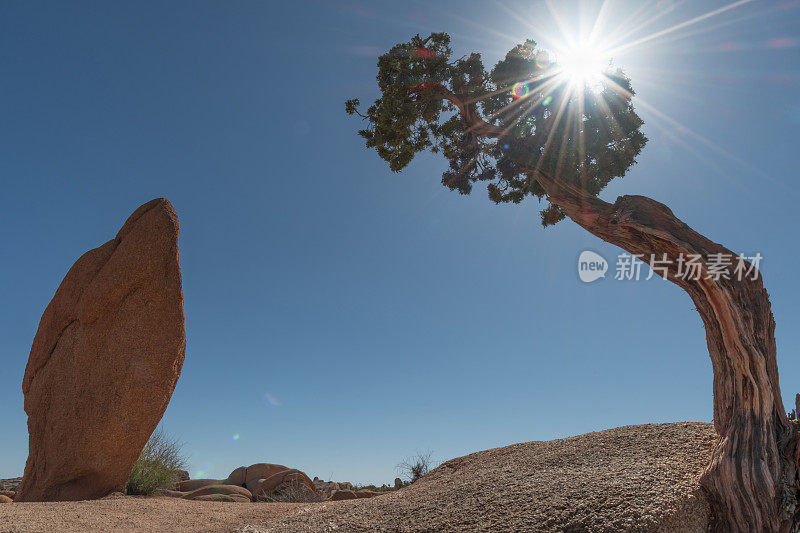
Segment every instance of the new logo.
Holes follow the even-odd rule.
[[[605,274],[608,269],[608,263],[602,256],[592,251],[586,250],[581,253],[578,260],[578,274],[581,281],[585,283],[590,283],[605,277]]]

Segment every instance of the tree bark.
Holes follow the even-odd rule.
[[[704,324],[709,352],[713,364],[714,424],[719,437],[711,461],[700,480],[710,499],[716,532],[798,532],[798,464],[800,452],[797,421],[788,419],[780,394],[774,333],[775,325],[768,296],[759,273],[755,279],[739,279],[730,272],[730,279],[708,277],[709,254],[735,254],[696,232],[676,217],[665,205],[643,196],[621,196],[612,205],[588,193],[577,185],[567,184],[532,168],[528,177],[537,180],[546,192],[550,201],[560,207],[571,219],[596,236],[642,258],[646,262],[666,256],[668,265],[659,264],[659,274],[682,288],[690,295]],[[700,279],[687,279],[678,272],[678,257],[682,256],[702,256]]]
[[[651,258],[667,260],[656,273],[684,289],[692,299],[705,327],[707,343],[713,367],[714,426],[719,436],[711,461],[699,480],[710,498],[715,531],[729,533],[771,532],[784,533],[800,531],[798,467],[800,461],[800,394],[795,414],[790,420],[783,406],[779,385],[774,332],[775,325],[768,296],[759,273],[754,279],[738,279],[728,271],[729,279],[708,277],[709,255],[715,254],[737,255],[696,232],[676,217],[667,206],[644,196],[621,196],[612,204],[591,195],[583,187],[553,177],[534,167],[525,170],[528,177],[541,185],[551,203],[560,207],[568,217],[594,235],[652,264]],[[449,93],[445,96],[456,105],[468,130],[484,137],[499,138],[507,133],[501,127],[487,122],[457,94]],[[678,257],[698,256],[702,257],[700,277],[696,279],[679,275]]]

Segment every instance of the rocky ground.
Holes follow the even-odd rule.
[[[236,531],[246,524],[264,522],[293,510],[298,504],[268,503],[229,503],[194,501],[172,498],[122,497],[118,499],[109,499],[75,502],[27,502],[0,505],[0,533],[59,532],[81,533],[108,532],[176,533],[203,532],[216,533]]]
[[[712,426],[701,422],[630,426],[553,441],[524,443],[480,452],[450,460],[411,486],[368,499],[302,504],[197,502],[187,500],[127,497],[76,503],[17,503],[0,505],[0,532],[57,531],[233,531],[244,533],[323,532],[562,532],[706,532],[708,527],[710,509],[697,480],[710,457],[715,438]]]

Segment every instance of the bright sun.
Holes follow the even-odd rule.
[[[582,89],[587,86],[593,89],[602,88],[603,71],[608,67],[610,58],[600,48],[587,43],[582,43],[565,50],[557,57],[561,76],[577,89]]]

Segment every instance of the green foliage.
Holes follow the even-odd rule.
[[[368,126],[358,132],[394,172],[404,169],[419,152],[426,150],[443,154],[450,163],[442,178],[444,186],[469,195],[475,182],[486,181],[491,201],[520,203],[527,195],[535,195],[541,200],[546,192],[536,180],[536,172],[544,172],[564,182],[577,184],[596,196],[613,178],[624,176],[648,140],[640,130],[643,122],[636,113],[631,102],[634,93],[629,80],[620,69],[606,69],[599,90],[578,90],[558,75],[558,65],[549,62],[546,54],[531,40],[514,47],[489,73],[485,70],[480,54],[473,53],[454,60],[447,33],[434,33],[424,39],[417,35],[408,42],[395,45],[389,52],[379,57],[377,80],[381,95],[363,114],[359,110],[359,99],[346,101],[346,113],[363,117]],[[563,219],[565,215],[557,206],[549,205],[542,212],[542,222],[546,227]],[[523,98],[513,98],[514,84],[525,84]]]
[[[178,470],[185,469],[187,461],[182,452],[182,443],[169,436],[159,427],[152,435],[142,451],[131,473],[126,485],[127,494],[144,495],[150,495],[161,489],[170,489],[178,480]]]

